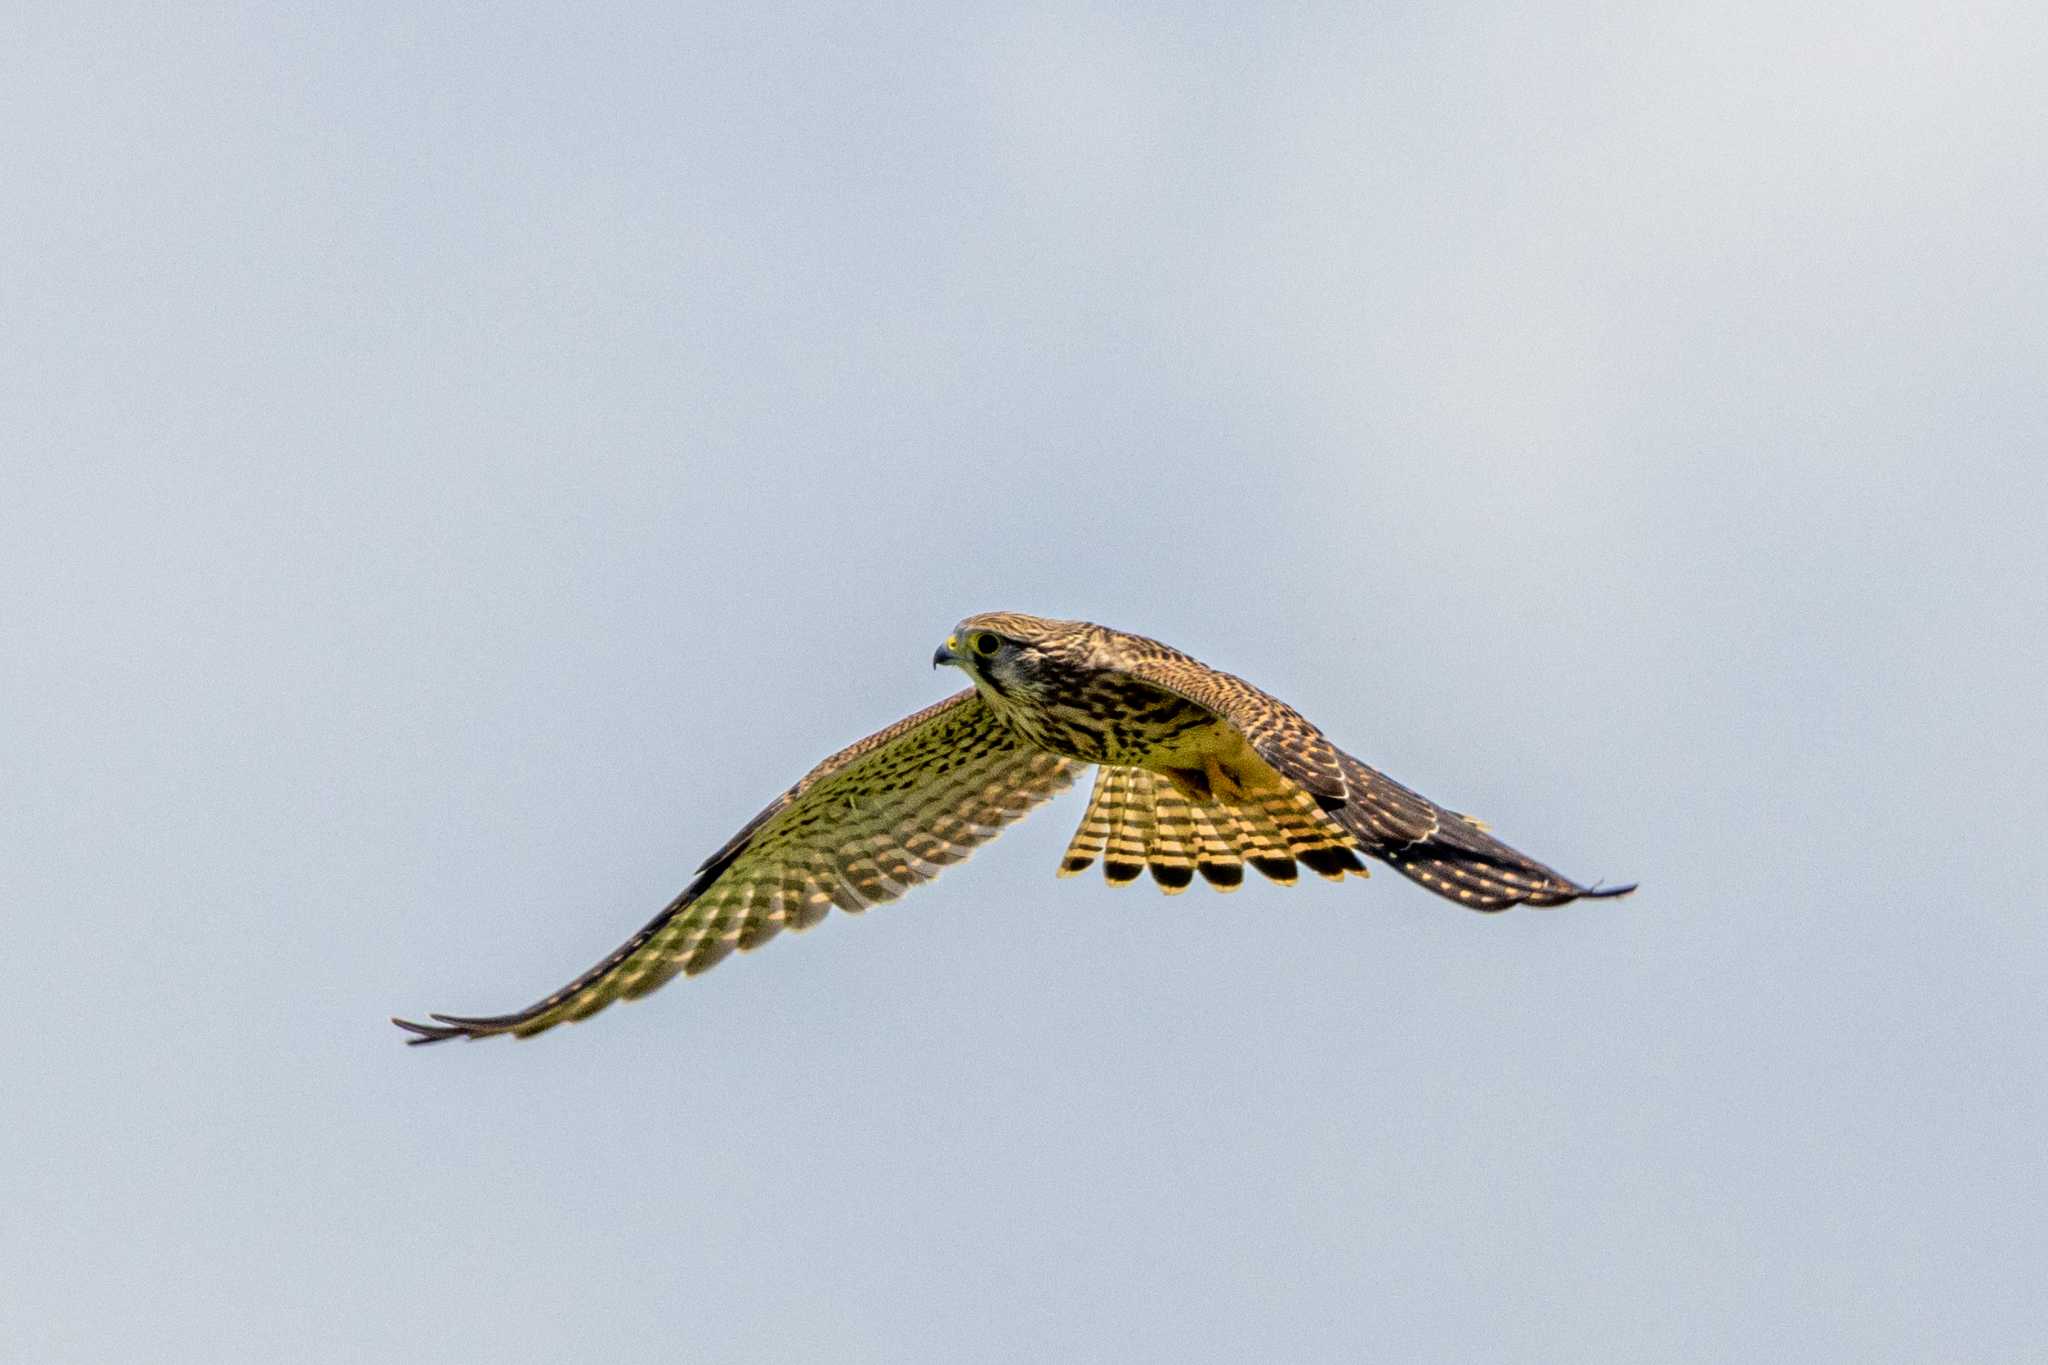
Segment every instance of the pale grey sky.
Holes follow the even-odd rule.
[[[0,1357],[25,1361],[2032,1360],[2048,1351],[2043,764],[2048,605],[2048,25],[2035,6],[1892,4],[1269,8],[759,7],[67,6],[10,16],[0,34],[0,811],[0,981],[19,1021],[0,1051]],[[990,607],[1087,617],[1168,639],[1291,700],[1347,747],[1578,877],[1642,880],[1633,900],[1481,918],[1396,878],[1177,898],[1051,876],[1081,803],[1065,798],[929,888],[537,1041],[407,1051],[385,1015],[517,1007],[613,947],[751,813],[820,756],[950,689],[925,663],[954,619]]]

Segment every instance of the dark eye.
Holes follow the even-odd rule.
[[[976,634],[971,643],[974,653],[984,658],[994,656],[1000,648],[1002,640],[993,632],[981,632]]]

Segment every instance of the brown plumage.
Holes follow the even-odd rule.
[[[1086,623],[991,612],[963,620],[933,660],[963,668],[975,685],[827,758],[740,830],[661,913],[595,967],[525,1010],[489,1017],[433,1015],[434,1025],[394,1019],[418,1043],[507,1033],[524,1037],[651,991],[679,973],[697,974],[731,954],[820,921],[833,905],[852,912],[902,895],[1071,783],[1082,765],[1099,764],[1091,800],[1059,870],[1067,877],[1101,861],[1108,882],[1122,886],[1147,872],[1170,895],[1200,879],[1225,892],[1242,884],[1245,865],[1278,882],[1293,883],[1301,865],[1331,880],[1369,875],[1360,854],[1379,859],[1440,896],[1481,911],[1623,895],[1634,887],[1582,887],[1493,838],[1476,821],[1437,806],[1338,749],[1298,712],[1243,681],[1155,641]]]

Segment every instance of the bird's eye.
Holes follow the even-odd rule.
[[[997,635],[991,632],[978,632],[972,640],[970,645],[975,654],[984,658],[993,656],[1000,650],[1001,640]]]

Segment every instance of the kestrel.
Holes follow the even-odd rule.
[[[974,685],[827,758],[752,819],[701,866],[688,886],[659,914],[595,967],[526,1009],[489,1018],[434,1014],[435,1025],[394,1019],[415,1044],[505,1034],[528,1036],[650,992],[679,973],[700,974],[735,950],[756,948],[784,929],[808,929],[836,906],[851,912],[891,900],[955,862],[1097,764],[1091,801],[1058,871],[1071,877],[1100,860],[1108,883],[1123,886],[1147,871],[1167,895],[1184,891],[1197,875],[1222,892],[1241,886],[1246,864],[1273,881],[1293,883],[1299,863],[1330,880],[1369,875],[1359,855],[1376,858],[1445,899],[1482,911],[1624,895],[1635,886],[1583,887],[1491,837],[1478,821],[1438,806],[1335,747],[1298,712],[1252,685],[1154,640],[1083,622],[990,612],[962,620],[932,660],[962,669]]]

